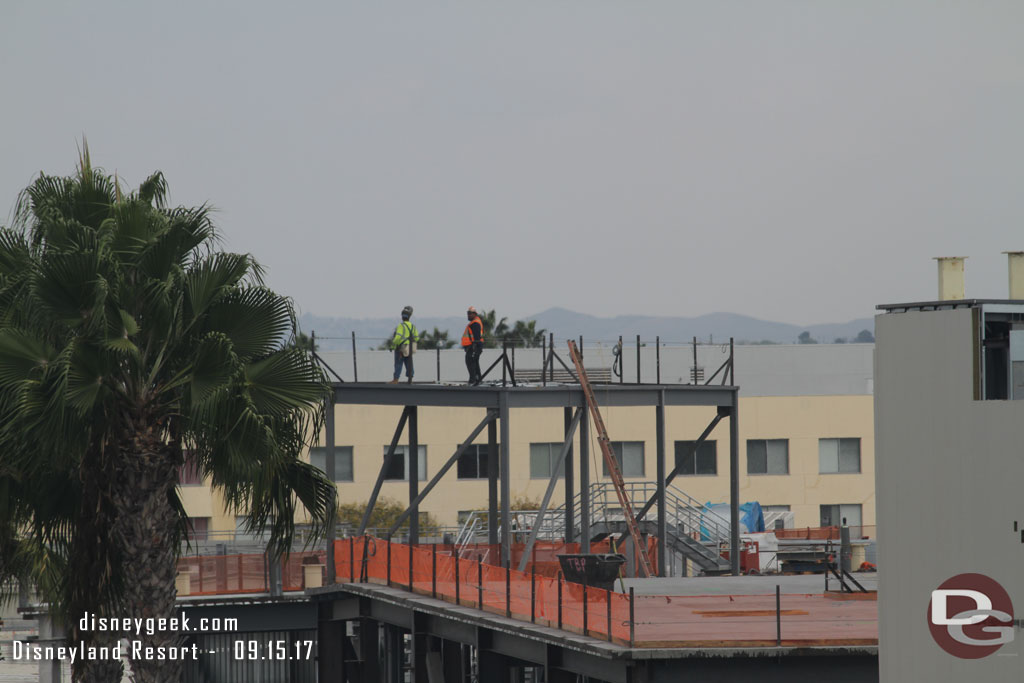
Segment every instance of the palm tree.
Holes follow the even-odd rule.
[[[74,177],[40,176],[19,198],[13,227],[0,229],[0,541],[14,552],[0,566],[0,582],[32,568],[39,570],[39,588],[72,630],[70,637],[90,642],[94,634],[74,632],[80,614],[167,618],[174,614],[176,557],[187,521],[175,484],[187,448],[233,510],[247,514],[251,527],[271,529],[270,552],[279,553],[289,547],[299,504],[308,511],[315,533],[322,532],[333,513],[333,484],[298,457],[320,430],[328,384],[307,350],[289,342],[297,326],[291,301],[263,287],[262,270],[250,255],[216,252],[217,235],[206,208],[167,208],[167,185],[159,172],[149,177],[132,194],[123,192],[117,180],[92,166],[85,146]],[[179,662],[135,659],[131,664],[137,681],[179,680]],[[76,660],[75,680],[117,680],[117,673],[87,660]],[[147,646],[175,645],[176,633],[142,635]]]
[[[440,330],[435,326],[431,332],[426,332],[422,334],[418,343],[418,347],[425,350],[440,349],[449,349],[455,346],[455,341],[449,339],[449,332]]]
[[[297,331],[292,342],[301,349],[314,353],[319,350],[319,345],[315,340],[315,338],[300,331]]]
[[[499,321],[496,314],[496,308],[489,311],[483,309],[480,314],[481,322],[483,327],[484,345],[485,348],[499,348],[509,333],[509,329],[507,325],[507,317],[502,317]]]
[[[510,334],[510,340],[518,346],[526,348],[541,346],[542,340],[548,335],[545,329],[536,330],[536,320],[523,321],[521,320],[516,322]]]

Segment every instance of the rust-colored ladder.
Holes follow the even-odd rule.
[[[582,389],[594,421],[600,447],[622,509],[629,532],[639,556],[641,566],[645,577],[654,576],[646,544],[643,540],[629,499],[626,493],[621,472],[612,450],[610,440],[581,359],[574,341],[569,339],[568,344],[570,356],[575,366]]]

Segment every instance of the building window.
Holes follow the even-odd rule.
[[[353,463],[353,446],[334,446],[334,482],[350,482],[354,480]],[[327,449],[323,447],[315,447],[310,449],[310,460],[312,465],[327,474]]]
[[[828,473],[857,473],[861,472],[860,443],[860,438],[830,438],[828,439],[819,439],[819,472],[823,474]]]
[[[717,442],[713,440],[707,440],[702,443],[694,454],[695,441],[675,441],[675,465],[680,475],[717,475]]]
[[[198,461],[194,456],[191,450],[185,449],[183,452],[183,461],[178,470],[178,481],[179,485],[184,486],[203,485],[203,474]]]
[[[820,505],[820,526],[824,527],[833,526],[839,526],[845,523],[847,526],[861,526],[862,522],[862,506],[859,504],[838,504],[834,505]]]
[[[188,517],[189,526],[187,536],[188,541],[192,542],[199,541],[208,541],[209,526],[211,517]]]
[[[772,439],[768,440],[747,440],[747,474],[763,474],[784,475],[789,473],[788,460],[788,439]]]
[[[385,480],[408,481],[408,467],[407,446],[397,446],[395,450],[395,456],[387,468],[385,474]],[[418,448],[418,480],[426,480],[426,446],[420,445]],[[383,452],[385,458],[387,456],[388,446],[383,446]]]
[[[550,479],[564,444],[560,442],[554,443],[530,443],[530,479]],[[564,460],[558,468],[558,476],[564,479]]]
[[[488,479],[488,446],[485,444],[472,444],[467,449],[459,458],[457,462],[457,479]],[[494,474],[500,476],[499,471]]]
[[[617,463],[624,477],[643,477],[645,473],[644,442],[612,442],[611,446]],[[606,463],[602,462],[604,476],[610,476]]]

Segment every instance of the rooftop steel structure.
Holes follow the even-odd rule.
[[[562,453],[565,465],[565,541],[573,542],[576,528],[573,506],[576,466],[579,470],[580,530],[590,529],[589,509],[590,469],[589,440],[590,423],[584,393],[578,384],[512,385],[507,382],[475,386],[448,384],[338,382],[333,385],[333,404],[327,412],[326,444],[328,468],[333,468],[336,422],[333,405],[383,405],[404,407],[366,512],[367,519],[385,476],[385,471],[405,430],[409,453],[418,452],[418,410],[420,406],[474,408],[482,410],[482,421],[435,476],[421,491],[417,458],[408,458],[410,544],[419,543],[418,506],[426,495],[485,427],[488,433],[489,543],[499,544],[498,529],[511,529],[509,450],[512,408],[563,408],[566,436]],[[730,442],[729,463],[730,484],[732,572],[740,573],[739,506],[738,385],[629,384],[595,384],[601,407],[653,407],[656,418],[656,480],[659,488],[640,515],[657,506],[658,516],[658,540],[661,548],[666,548],[666,519],[664,485],[677,474],[674,466],[670,472],[666,469],[665,414],[666,406],[693,406],[716,407],[716,416],[696,441],[702,443],[722,418],[729,417]],[[501,566],[509,566],[511,534],[501,534]],[[576,428],[580,431],[579,458],[574,464],[573,439]],[[658,553],[658,575],[665,575],[665,553]],[[731,354],[721,377],[732,381]],[[328,561],[329,582],[333,580],[333,561]]]

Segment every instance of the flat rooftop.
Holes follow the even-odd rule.
[[[667,648],[728,648],[773,647],[777,645],[776,585],[780,588],[781,646],[789,647],[878,646],[877,593],[824,593],[824,575],[757,576],[625,579],[626,590],[633,587],[635,595],[635,646]],[[857,581],[870,591],[877,587],[877,574],[854,574]],[[834,590],[838,583],[831,579],[830,586]]]

